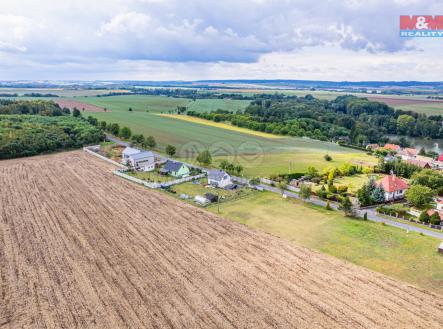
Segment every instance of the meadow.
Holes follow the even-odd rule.
[[[390,276],[439,293],[443,293],[443,256],[436,253],[440,240],[429,237],[368,221],[350,219],[345,217],[338,211],[329,211],[323,208],[290,199],[283,199],[278,195],[267,192],[262,193],[220,205],[220,215],[224,217],[295,243],[333,256]],[[208,210],[218,214],[217,206],[210,206]]]

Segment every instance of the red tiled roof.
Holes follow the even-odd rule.
[[[418,159],[408,159],[410,160],[406,160],[406,162],[412,165],[414,165],[422,168],[429,167],[430,169],[431,165],[429,162],[420,160]]]
[[[394,175],[387,175],[382,179],[377,182],[377,184],[381,187],[382,187],[385,192],[393,192],[401,190],[409,189],[409,185],[403,180],[399,178]]]
[[[412,148],[404,148],[404,149],[400,151],[400,153],[407,156],[412,156],[410,157],[416,156],[418,152],[417,151],[416,149]]]
[[[400,146],[395,144],[385,144],[383,147],[383,148],[394,151],[398,151],[400,148]]]
[[[439,214],[441,220],[443,221],[443,213],[432,209],[429,209],[427,212],[428,215],[431,216],[436,212]]]

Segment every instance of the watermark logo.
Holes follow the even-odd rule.
[[[400,18],[400,37],[443,37],[443,15],[438,15],[434,16],[430,15],[415,15],[411,16],[407,15],[401,15]]]

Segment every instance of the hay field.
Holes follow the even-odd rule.
[[[89,155],[77,151],[53,155],[0,162],[1,207],[0,218],[0,328],[291,328],[440,328],[443,321],[443,297],[292,244],[266,234],[254,231],[163,195],[122,180],[110,173],[111,166]]]

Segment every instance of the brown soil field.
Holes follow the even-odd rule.
[[[441,328],[443,321],[443,297],[325,255],[320,254],[216,216],[158,192],[152,191],[111,175],[111,165],[80,151],[0,162],[0,328],[303,328]]]
[[[71,110],[75,108],[79,109],[81,112],[83,109],[87,112],[104,112],[104,108],[94,105],[74,100],[68,99],[54,99],[54,103],[55,101],[59,106],[63,108],[64,107],[71,109]],[[108,108],[107,112],[111,112]]]
[[[385,97],[369,96],[361,96],[363,97],[367,97],[369,100],[381,102],[386,104],[390,106],[414,105],[417,104],[428,104],[443,103],[443,101],[437,100],[430,100],[416,99],[394,98]]]

